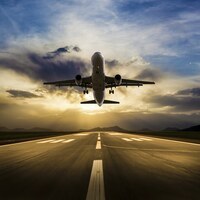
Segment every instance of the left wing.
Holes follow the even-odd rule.
[[[116,84],[115,79],[115,77],[110,77],[106,76],[105,78],[106,88],[115,87],[124,86],[128,87],[126,86],[143,86],[143,84],[155,84],[155,82],[146,81],[136,80],[125,79],[121,79],[121,84]]]
[[[67,86],[71,87],[76,86],[83,87],[92,88],[92,80],[91,75],[90,77],[86,77],[81,79],[81,83],[79,84],[77,84],[75,79],[67,80],[58,81],[52,82],[44,82],[45,85],[54,85],[59,87],[63,86]]]

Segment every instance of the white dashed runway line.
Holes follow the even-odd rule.
[[[55,140],[50,139],[52,140],[47,140],[38,142],[36,143],[41,144],[48,143],[53,141]]]
[[[49,143],[58,143],[64,141],[66,139],[57,139],[59,140],[55,140]]]
[[[108,133],[108,134],[113,136],[122,135],[121,133]]]
[[[86,200],[105,200],[104,184],[103,171],[103,161],[101,160],[94,160],[93,163],[90,179],[87,195]]]
[[[132,141],[131,139],[127,138],[120,138],[122,139],[129,142]]]
[[[101,141],[97,141],[96,148],[97,149],[101,149]]]
[[[74,135],[81,136],[86,136],[90,134],[84,133],[78,133],[80,134],[76,134]]]
[[[69,139],[62,142],[63,143],[68,143],[74,141],[76,139]]]
[[[152,139],[146,138],[121,138],[121,139],[129,142],[134,141],[140,142],[145,141],[154,141]]]
[[[68,143],[73,141],[76,139],[67,139],[69,140],[63,139],[49,139],[51,140],[47,140],[36,142],[39,144],[44,144],[49,143],[53,144],[60,143]]]

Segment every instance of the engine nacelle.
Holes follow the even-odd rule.
[[[76,75],[75,80],[77,86],[78,84],[78,86],[82,84],[82,79],[81,75]]]
[[[115,84],[117,85],[121,85],[122,81],[121,75],[117,74],[115,77]]]

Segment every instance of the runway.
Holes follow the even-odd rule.
[[[66,200],[86,200],[103,199],[114,200],[137,199],[142,200],[147,199],[160,200],[177,199],[186,200],[190,199],[195,200],[200,198],[200,144],[148,137],[135,134],[129,134],[113,132],[87,132],[89,133],[72,134],[13,144],[0,146],[0,199],[5,200],[19,199],[20,200],[39,199],[58,200],[62,199]]]

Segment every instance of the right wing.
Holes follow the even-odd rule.
[[[107,76],[105,77],[106,87],[106,88],[115,87],[124,86],[128,87],[126,86],[143,86],[143,84],[155,84],[155,82],[147,81],[138,80],[122,79],[122,81],[120,85],[116,85],[115,82],[115,77],[111,77]]]
[[[92,88],[92,80],[91,76],[89,77],[82,78],[82,83],[78,85],[77,86],[76,81],[75,79],[67,80],[58,81],[52,82],[44,82],[45,85],[54,85],[59,87],[64,86],[69,86],[71,87],[76,86],[83,87]]]

